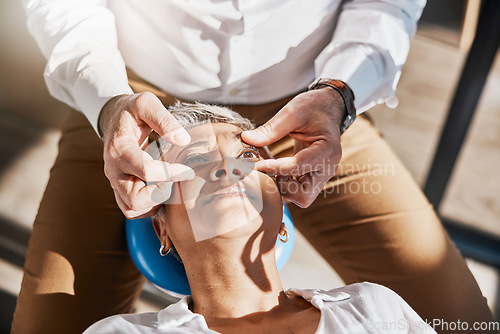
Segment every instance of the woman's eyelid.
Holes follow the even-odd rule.
[[[189,163],[192,160],[196,158],[200,158],[204,160],[204,162],[211,160],[208,158],[206,153],[198,153],[193,152],[193,153],[187,153],[183,160],[183,164]]]
[[[244,147],[243,148],[238,156],[239,157],[241,157],[244,153],[249,152],[251,152],[255,154],[256,158],[260,158],[261,157],[260,153],[257,149],[257,148],[251,145]]]
[[[217,150],[219,149],[210,149],[194,148],[184,153],[184,157],[183,160],[184,160],[189,157],[194,156],[203,156],[208,158],[212,156],[213,155],[219,156],[220,154],[221,153]]]
[[[222,153],[217,150],[207,151],[202,151],[204,152],[194,150],[186,153],[184,158],[182,160],[185,164],[189,159],[198,157],[203,159],[208,162],[214,159],[220,160],[220,154]],[[237,154],[236,157],[237,158],[241,157],[244,153],[249,152],[254,153],[256,158],[260,158],[261,156],[259,150],[255,146],[246,144]]]

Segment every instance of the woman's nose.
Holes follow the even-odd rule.
[[[236,180],[234,181],[242,180],[245,176],[245,168],[233,158],[224,158],[218,165],[211,170],[210,175],[210,180],[213,182],[219,181],[221,178],[225,178],[229,181]]]

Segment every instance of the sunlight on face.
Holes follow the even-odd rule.
[[[234,125],[223,123],[208,123],[195,127],[189,131],[192,139],[190,144],[184,147],[173,146],[163,154],[162,159],[168,162],[184,164],[192,168],[195,172],[195,179],[188,181],[180,182],[175,185],[170,199],[165,203],[169,205],[184,205],[194,237],[197,242],[228,233],[249,223],[262,224],[262,218],[263,202],[268,192],[277,193],[277,189],[272,179],[267,175],[257,172],[254,168],[255,163],[262,159],[258,149],[241,141],[240,137],[241,129]]]

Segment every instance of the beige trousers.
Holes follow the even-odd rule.
[[[366,281],[380,283],[396,291],[425,319],[442,319],[446,321],[486,321],[492,318],[477,284],[457,250],[449,239],[431,206],[411,176],[367,118],[360,116],[342,138],[343,157],[337,174],[309,208],[303,209],[289,205],[295,224],[300,231],[347,283]],[[74,110],[65,124],[59,146],[59,154],[54,166],[33,228],[24,270],[24,276],[13,323],[13,333],[79,333],[96,321],[113,314],[130,312],[141,290],[144,278],[134,266],[128,253],[124,230],[124,217],[116,204],[111,187],[103,172],[102,143],[84,116]],[[259,124],[267,120],[287,102],[289,98],[260,106],[232,106]],[[168,106],[173,99],[131,75],[130,84],[136,91],[153,90]],[[293,144],[289,138],[271,146],[272,153],[277,157],[292,154]]]

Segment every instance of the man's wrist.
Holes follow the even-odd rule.
[[[340,135],[340,128],[346,116],[346,111],[343,100],[340,93],[331,87],[327,86],[323,86],[315,89],[310,92],[316,94],[320,94],[317,98],[326,103],[325,106],[328,106],[328,111],[331,121],[337,126]]]
[[[100,112],[99,115],[97,123],[97,128],[99,136],[103,139],[104,134],[109,123],[111,119],[112,110],[116,105],[119,99],[126,94],[121,94],[123,95],[118,95],[113,97],[105,103]]]
[[[334,90],[339,94],[343,101],[345,112],[341,121],[340,128],[340,134],[343,134],[347,129],[354,121],[356,117],[356,110],[354,104],[354,94],[348,85],[344,82],[339,80],[319,78],[309,85],[306,91],[319,89],[323,88],[328,87]]]

